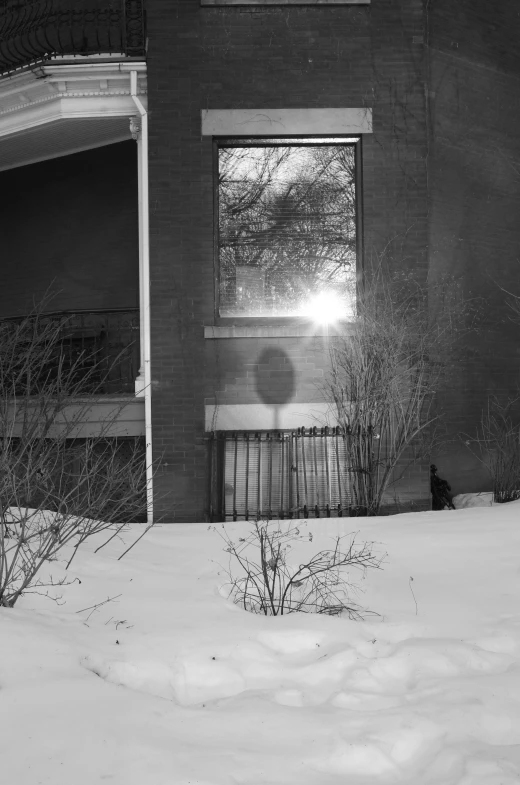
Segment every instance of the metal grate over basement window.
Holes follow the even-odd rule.
[[[225,521],[283,518],[334,517],[358,515],[360,511],[355,504],[353,476],[355,471],[349,463],[346,436],[340,427],[334,428],[308,429],[302,428],[292,431],[217,431],[210,434],[211,456],[211,503],[210,516],[212,521]]]

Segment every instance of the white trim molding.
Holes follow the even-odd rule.
[[[291,135],[355,135],[372,133],[372,110],[368,108],[328,108],[262,109],[204,109],[201,113],[202,136],[247,136],[280,137]]]
[[[107,396],[102,398],[92,399],[77,399],[62,411],[58,415],[48,434],[51,438],[65,435],[66,439],[86,438],[99,436],[108,437],[139,437],[145,435],[145,422],[144,401],[141,399],[123,396]],[[9,415],[9,421],[12,425],[11,435],[15,437],[20,435],[23,429],[22,418],[27,415],[30,421],[35,416],[34,411],[30,405],[27,410],[23,406],[21,413],[17,414],[17,406],[14,402],[8,405]]]

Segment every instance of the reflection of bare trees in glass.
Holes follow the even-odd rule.
[[[222,146],[219,150],[219,243],[221,315],[283,315],[298,314],[309,297],[325,289],[346,292],[355,277],[356,250],[354,146],[345,144],[275,144],[250,146]]]

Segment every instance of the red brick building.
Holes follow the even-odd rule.
[[[489,489],[489,481],[457,435],[474,429],[489,392],[512,396],[518,382],[518,336],[504,312],[507,291],[518,290],[519,101],[518,97],[520,13],[514,0],[503,0],[495,7],[482,0],[160,0],[2,0],[0,6],[0,174],[2,280],[0,316],[19,316],[50,287],[56,292],[51,310],[73,314],[79,335],[102,333],[118,344],[137,342],[121,383],[93,405],[91,431],[108,401],[125,402],[118,434],[147,440],[148,459],[161,460],[153,481],[155,519],[192,521],[257,510],[301,514],[353,506],[334,467],[340,456],[334,436],[302,437],[295,429],[334,425],[324,391],[329,343],[336,328],[317,321],[312,307],[324,292],[341,299],[383,257],[391,275],[411,276],[423,287],[447,274],[455,278],[464,298],[481,302],[479,333],[470,333],[448,391],[439,396],[452,441],[442,453],[431,456],[457,492]],[[394,489],[393,509],[430,509],[428,464],[412,467]],[[315,469],[302,475],[302,447]]]

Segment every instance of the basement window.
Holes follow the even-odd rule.
[[[294,431],[247,431],[241,432],[219,431],[209,434],[211,478],[210,520],[221,521],[322,517],[345,517],[366,514],[366,510],[356,505],[356,472],[349,457],[351,450],[349,437],[340,427],[332,428],[310,429],[300,428]]]
[[[299,317],[316,319],[348,319],[352,317],[355,300],[357,249],[357,138],[307,138],[221,139],[215,142],[218,174],[217,203],[218,317]]]

